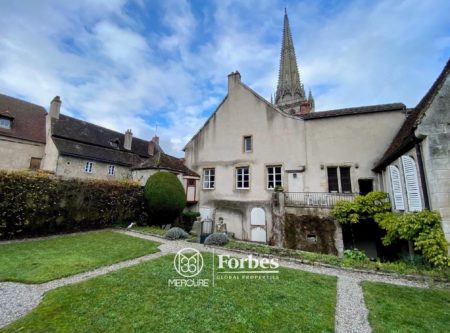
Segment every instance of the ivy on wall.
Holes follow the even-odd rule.
[[[112,181],[68,179],[63,179],[41,172],[15,171],[0,171],[0,238],[12,238],[107,227],[115,223],[146,220],[146,216],[142,188],[136,183],[128,181]]]
[[[380,227],[386,231],[386,235],[382,238],[383,244],[388,245],[392,244],[397,239],[405,240],[413,242],[415,249],[421,252],[426,260],[434,266],[441,267],[450,265],[450,261],[447,252],[447,243],[441,227],[441,216],[436,212],[432,212],[425,210],[418,212],[397,213],[391,212],[391,206],[389,202],[387,193],[379,192],[371,192],[364,196],[358,196],[353,202],[345,201],[338,201],[332,212],[338,222],[342,224],[357,223],[364,220],[373,219]]]

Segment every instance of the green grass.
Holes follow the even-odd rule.
[[[334,332],[334,319],[336,296],[336,278],[288,269],[280,269],[279,280],[217,280],[215,287],[177,288],[168,286],[168,278],[179,278],[173,267],[173,256],[166,256],[158,259],[77,284],[57,289],[47,294],[40,306],[23,318],[0,331],[3,332],[90,332],[268,332]],[[211,254],[204,254],[205,266],[198,278],[211,278]]]
[[[158,252],[157,243],[109,231],[98,231],[83,234],[59,236],[51,239],[0,245],[0,281],[14,281],[28,283],[40,283],[86,271],[98,267],[111,264],[151,253]]]
[[[340,258],[333,255],[317,253],[281,248],[265,245],[252,243],[248,242],[232,240],[223,247],[234,249],[254,252],[264,254],[269,254],[284,257],[294,258],[308,261],[322,263],[339,267],[348,267],[360,269],[365,269],[381,271],[406,275],[421,275],[450,280],[450,267],[440,269],[422,265],[415,265],[405,261],[389,262],[360,261],[347,258]]]
[[[363,288],[365,297],[365,301],[369,311],[369,320],[374,332],[449,332],[450,324],[450,289],[423,289],[397,286],[379,283],[375,283],[363,282]]]
[[[131,229],[134,230],[146,233],[153,234],[160,236],[165,236],[167,230],[160,228],[162,227],[154,226],[135,226]]]

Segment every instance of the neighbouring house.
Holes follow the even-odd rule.
[[[225,223],[227,229],[240,239],[286,245],[286,239],[276,239],[280,224],[274,213],[274,190],[278,187],[284,188],[285,208],[283,214],[286,224],[280,228],[295,248],[342,253],[342,235],[339,226],[329,219],[331,209],[337,200],[352,200],[356,194],[384,189],[373,167],[387,149],[410,111],[401,103],[385,104],[316,112],[312,95],[306,96],[297,65],[287,13],[285,13],[278,84],[274,103],[269,102],[242,82],[240,73],[236,71],[228,75],[228,93],[211,116],[184,148],[187,167],[202,175],[199,210],[203,217],[209,216]],[[296,236],[292,238],[286,234],[296,232]],[[319,221],[310,217],[320,217]]]
[[[44,152],[46,139],[45,128],[45,120],[46,110],[41,106],[26,102],[4,95],[0,94],[0,168],[25,169],[29,168],[34,169],[39,169]]]
[[[185,187],[188,204],[196,203],[198,199],[198,184],[199,176],[184,165],[183,160],[166,154],[160,146],[157,135],[148,141],[133,137],[131,129],[121,133],[87,122],[75,118],[60,114],[61,101],[58,96],[52,100],[48,114],[43,107],[4,95],[0,95],[0,150],[2,157],[0,164],[1,169],[42,169],[53,173],[58,176],[91,179],[113,180],[120,179],[134,179],[144,185],[149,176],[158,171],[165,171],[175,173]]]
[[[438,211],[442,218],[442,227],[446,238],[450,243],[450,74],[450,59],[441,73],[430,89],[414,109],[409,111],[406,119],[387,150],[374,168],[374,172],[379,172],[382,189],[390,193],[394,210],[399,212],[412,211],[420,211],[425,208]]]

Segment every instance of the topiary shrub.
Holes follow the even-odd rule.
[[[223,233],[213,233],[206,238],[204,244],[207,245],[213,245],[222,246],[228,243],[229,240],[227,235]]]
[[[181,239],[185,239],[189,237],[189,234],[185,231],[182,229],[178,227],[176,227],[169,229],[166,233],[165,238],[172,240]]]
[[[177,217],[178,219],[186,204],[186,200],[184,188],[178,178],[173,174],[169,172],[157,172],[148,179],[145,186],[144,193],[149,218],[152,225],[163,225],[172,224]]]

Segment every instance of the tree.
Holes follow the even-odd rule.
[[[151,224],[164,225],[173,223],[180,215],[186,205],[186,198],[183,186],[177,177],[173,174],[169,172],[157,172],[147,180],[144,191],[144,196],[146,201],[146,205]]]

